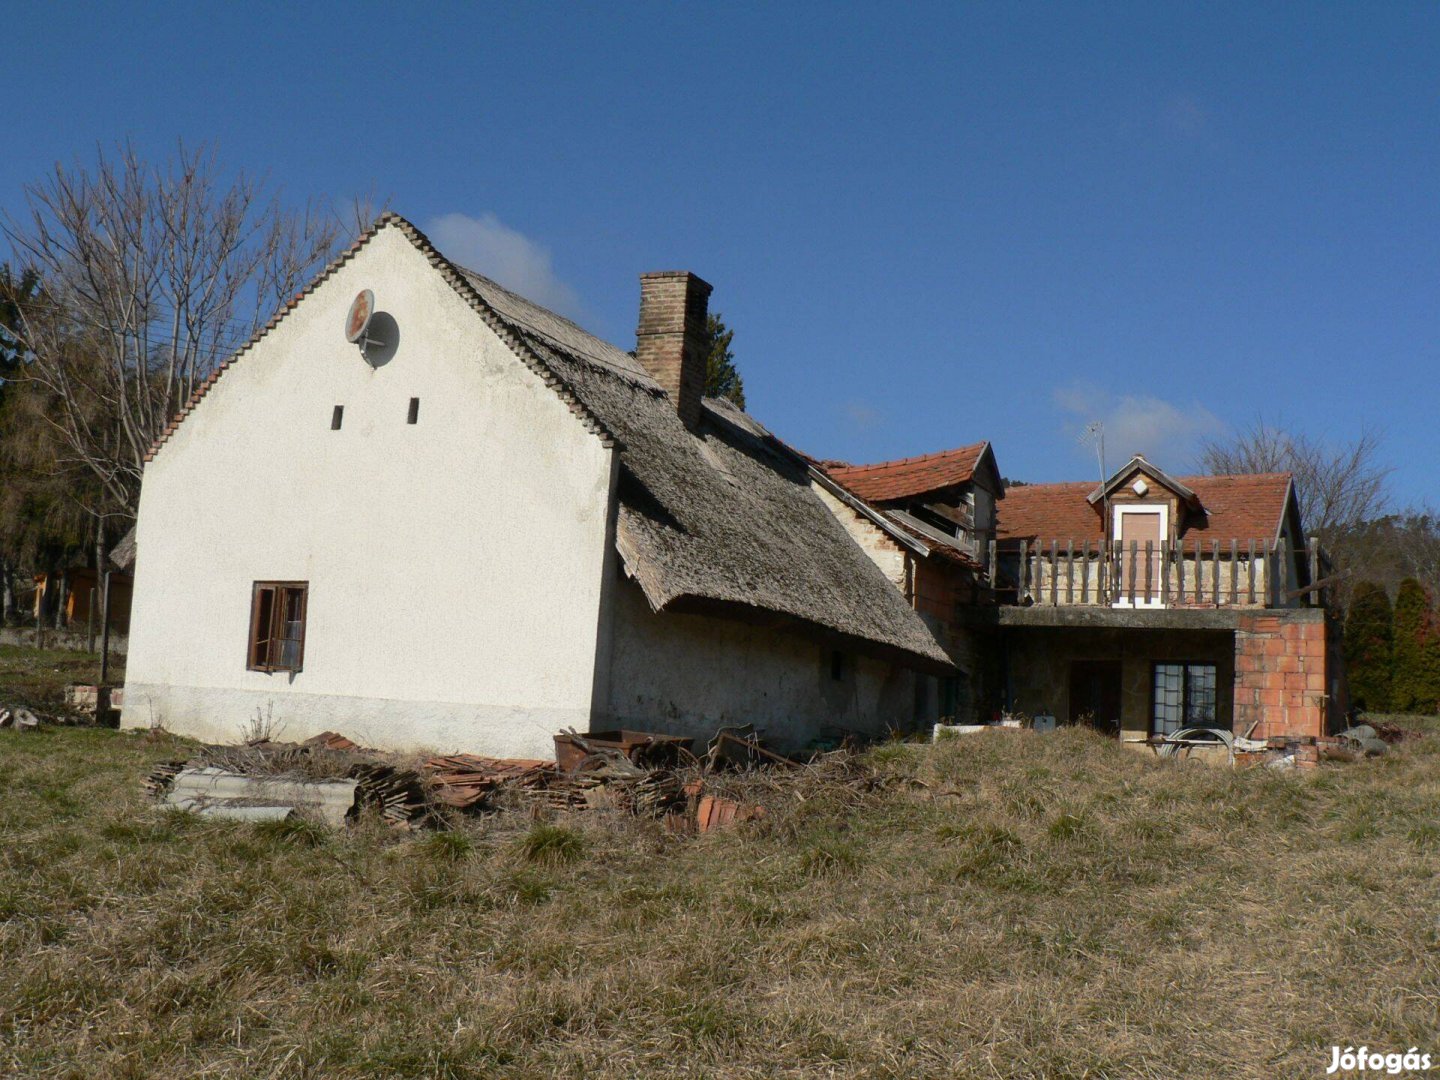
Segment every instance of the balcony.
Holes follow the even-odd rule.
[[[1322,574],[1329,563],[1317,540],[1312,538],[1305,547],[1292,550],[1285,541],[1242,539],[1187,539],[1172,543],[1104,541],[991,541],[990,550],[998,602],[1003,605],[1060,608],[1185,609],[1324,607]]]

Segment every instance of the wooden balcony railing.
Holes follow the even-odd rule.
[[[1187,540],[1171,543],[1104,541],[990,541],[990,561],[1000,603],[1059,606],[1204,607],[1286,607],[1323,605],[1321,572],[1325,557],[1314,537],[1302,551],[1291,552],[1285,540]],[[1302,557],[1311,583],[1301,587]]]

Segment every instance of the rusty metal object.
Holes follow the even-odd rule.
[[[1422,738],[1423,732],[1416,730],[1402,727],[1395,723],[1372,720],[1369,725],[1374,729],[1376,737],[1389,744],[1394,744]]]

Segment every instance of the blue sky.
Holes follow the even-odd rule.
[[[989,437],[1008,476],[1033,480],[1090,479],[1097,467],[1076,433],[1089,420],[1105,421],[1110,464],[1139,449],[1176,472],[1190,468],[1197,441],[1264,419],[1340,440],[1368,427],[1383,434],[1401,501],[1440,498],[1435,379],[1440,355],[1440,6],[1399,2],[1379,4],[610,5],[347,5],[326,10],[298,5],[32,6],[7,13],[8,132],[0,159],[0,207],[18,210],[25,182],[123,137],[157,158],[181,139],[216,143],[224,161],[270,177],[293,199],[377,193],[435,237],[449,254],[565,311],[624,348],[632,345],[641,270],[691,268],[715,285],[712,304],[732,327],[752,412],[785,439],[815,454],[859,461],[917,454]]]

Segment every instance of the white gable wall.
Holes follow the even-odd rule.
[[[556,729],[588,726],[595,686],[613,454],[500,340],[396,228],[384,229],[222,376],[146,468],[138,519],[138,551],[124,724],[157,725],[207,740],[234,741],[257,715],[272,719],[278,737],[296,739],[333,728],[366,745],[549,757]],[[301,580],[310,583],[304,670],[296,675],[246,671],[252,583],[258,580]],[[402,340],[392,361],[372,370],[341,332],[350,301],[362,287],[374,290],[377,309],[395,316]],[[410,398],[420,398],[418,425],[406,424]],[[336,404],[344,406],[343,427],[330,430]]]

